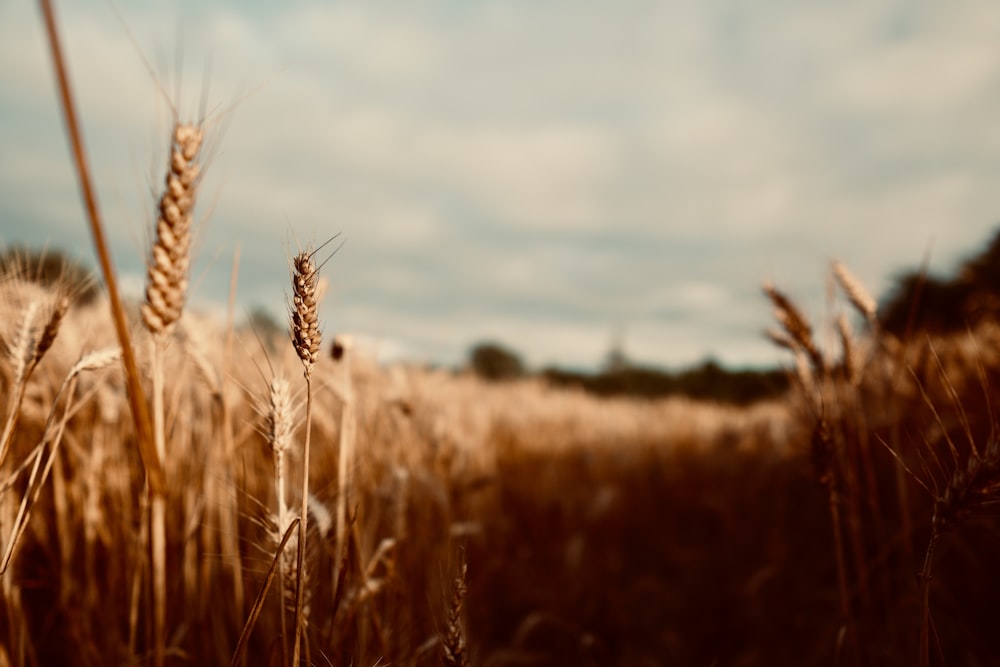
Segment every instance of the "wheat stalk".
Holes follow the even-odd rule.
[[[142,318],[148,330],[156,335],[167,332],[181,315],[187,293],[191,248],[193,209],[200,168],[197,161],[203,138],[202,130],[194,125],[177,123],[172,134],[170,163],[166,178],[166,186],[158,207],[159,213],[156,223],[156,237],[147,271],[147,283],[144,302],[141,307]]]
[[[275,544],[279,543],[294,520],[287,504],[286,491],[286,454],[292,444],[294,425],[294,409],[287,380],[283,376],[274,375],[269,384],[268,401],[266,413],[266,438],[272,450],[277,511],[273,519],[273,537]],[[297,544],[295,551],[283,549],[278,568],[279,599],[281,603],[281,629],[287,662],[287,632],[284,605],[286,594],[286,582],[290,580],[290,574],[294,572],[297,549]],[[297,541],[297,534],[290,538]]]
[[[840,314],[835,322],[842,349],[842,365],[845,377],[850,385],[857,386],[861,380],[862,360],[848,320],[844,314]]]
[[[306,380],[310,379],[313,368],[318,359],[321,341],[321,334],[318,327],[317,289],[318,275],[313,253],[301,252],[293,259],[292,285],[293,289],[293,307],[291,311],[291,331],[293,346],[303,365]]]
[[[775,317],[783,327],[791,340],[806,353],[815,370],[822,375],[825,369],[825,362],[814,341],[812,329],[804,315],[785,294],[769,283],[763,285],[763,290],[775,307]]]
[[[28,381],[44,356],[52,346],[58,333],[61,322],[70,305],[70,297],[64,290],[64,286],[59,286],[52,302],[48,304],[43,303],[49,296],[33,298],[26,304],[21,323],[7,349],[7,355],[14,368],[13,387],[9,393],[7,417],[0,440],[0,466],[8,453],[18,419]],[[41,331],[38,330],[39,317],[43,316],[46,308],[49,312]]]
[[[293,306],[291,310],[291,333],[293,346],[303,366],[306,385],[306,429],[303,452],[301,506],[297,555],[297,580],[295,614],[296,624],[292,665],[298,665],[304,639],[303,634],[305,623],[305,591],[306,581],[304,564],[308,516],[310,447],[312,414],[312,372],[318,359],[321,340],[321,334],[318,324],[317,289],[318,269],[314,260],[315,251],[299,253],[293,260],[292,280],[293,296]]]
[[[445,667],[466,667],[468,663],[467,649],[462,612],[467,591],[467,564],[463,557],[453,584],[453,592],[448,613],[448,621],[442,644],[442,659]]]
[[[845,265],[836,260],[832,264],[832,271],[836,280],[853,306],[862,314],[874,329],[877,324],[877,303],[862,283],[849,271]]]
[[[157,458],[161,466],[166,462],[163,395],[163,358],[165,339],[181,315],[187,294],[191,247],[191,231],[195,196],[200,170],[197,161],[203,138],[202,130],[195,125],[175,123],[171,138],[170,158],[164,192],[159,201],[156,234],[147,271],[147,283],[141,311],[143,322],[150,333],[153,385],[153,431]],[[153,582],[154,666],[161,667],[164,659],[166,636],[166,558],[165,493],[153,493],[151,500],[151,541]]]
[[[957,461],[954,470],[942,491],[937,490],[939,485],[933,478],[929,481],[934,488],[934,510],[931,523],[932,529],[925,554],[923,567],[919,575],[920,587],[920,666],[927,667],[930,663],[930,586],[932,579],[934,554],[940,539],[967,519],[995,507],[1000,499],[1000,441],[993,437],[982,455],[970,440],[970,454],[964,466]],[[954,445],[949,441],[949,447],[954,451]],[[931,488],[922,482],[926,490]]]
[[[48,477],[56,458],[68,420],[73,414],[75,392],[79,376],[84,372],[102,369],[119,359],[121,350],[115,346],[84,355],[72,368],[52,401],[52,406],[41,441],[27,458],[25,463],[33,461],[32,468],[24,495],[17,515],[10,529],[10,535],[0,559],[0,575],[6,572],[13,556],[14,550],[26,527],[32,510]],[[67,398],[60,419],[56,419],[56,409],[60,400],[64,394]]]

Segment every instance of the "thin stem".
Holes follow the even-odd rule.
[[[62,108],[92,236],[106,286],[108,290],[112,317],[121,349],[131,413],[133,417],[140,452],[154,496],[165,492],[165,481],[161,463],[155,456],[150,418],[133,349],[131,345],[127,322],[118,289],[117,282],[104,234],[95,193],[91,183],[89,167],[87,162],[56,26],[51,0],[39,0],[44,18],[46,30],[53,58]]]
[[[301,644],[306,641],[303,635],[305,618],[304,603],[304,592],[306,581],[304,570],[307,520],[308,515],[309,473],[312,409],[312,390],[310,373],[311,367],[307,366],[307,370],[305,374],[307,390],[306,411],[306,431],[303,452],[302,494],[297,561],[297,574],[298,578],[296,600],[296,627],[293,651],[293,665],[298,665],[301,652]]]
[[[285,547],[293,532],[299,519],[295,518],[291,523],[285,533],[278,547],[264,582],[259,592],[249,617],[245,623],[231,662],[231,667],[235,667],[242,661],[247,643],[263,607],[267,594],[276,572],[279,568],[279,564]]]
[[[153,661],[154,667],[162,667],[165,653],[166,631],[166,538],[165,515],[165,494],[153,492],[151,502],[151,558],[153,585],[153,604],[154,642]],[[151,338],[150,343],[152,356],[154,436],[157,456],[160,461],[165,461],[166,456],[165,447],[163,384],[163,349],[161,336],[156,335]]]

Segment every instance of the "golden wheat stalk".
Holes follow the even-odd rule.
[[[318,327],[317,289],[318,275],[313,253],[301,252],[294,258],[292,279],[293,293],[293,307],[291,311],[292,326],[291,331],[293,346],[303,365],[305,375],[308,380],[318,359],[321,341],[321,334]]]
[[[466,667],[468,663],[467,649],[463,618],[463,610],[467,587],[466,581],[467,575],[467,564],[463,557],[454,581],[451,601],[448,613],[448,621],[442,643],[442,659],[445,667]]]
[[[822,355],[816,345],[813,336],[812,329],[804,315],[785,294],[769,283],[763,285],[763,290],[775,307],[775,317],[783,327],[792,341],[805,352],[817,373],[823,374],[825,370],[825,362]]]
[[[42,297],[31,299],[26,306],[21,323],[13,339],[8,346],[7,355],[14,368],[13,387],[9,393],[7,418],[0,439],[0,466],[6,457],[14,434],[28,382],[37,366],[53,344],[58,333],[61,322],[70,305],[69,295],[62,291],[56,294],[52,302],[46,305]],[[41,331],[38,330],[39,317],[44,316],[47,308],[48,313]]]
[[[844,314],[840,314],[835,322],[842,349],[842,366],[846,380],[853,386],[857,386],[861,382],[862,360],[848,320]]]
[[[835,260],[832,264],[833,275],[850,302],[865,318],[873,328],[877,326],[877,305],[875,300],[865,287],[862,282],[851,273],[844,264]]]
[[[165,338],[181,315],[186,297],[191,258],[191,231],[196,190],[200,174],[198,158],[204,136],[199,126],[177,122],[172,133],[169,160],[164,192],[159,201],[156,234],[147,271],[145,300],[141,307],[143,323],[152,335],[151,346],[153,389],[153,430],[157,461],[164,467],[166,459],[163,394],[163,358]],[[164,659],[166,638],[166,499],[164,493],[153,493],[150,504],[154,642],[153,661],[155,667],[161,667]]]
[[[296,570],[297,576],[295,615],[296,623],[292,665],[298,665],[304,639],[303,635],[306,617],[305,602],[305,554],[308,514],[310,449],[312,412],[312,373],[319,356],[321,334],[318,324],[317,290],[318,272],[313,252],[301,252],[294,258],[292,275],[293,305],[291,312],[291,333],[293,346],[303,366],[306,383],[306,429],[303,450],[301,506]]]
[[[156,236],[147,270],[147,283],[144,302],[141,307],[143,320],[150,333],[159,334],[167,332],[181,315],[186,297],[190,264],[193,210],[200,169],[197,161],[203,138],[202,130],[194,125],[177,123],[172,134],[170,163],[166,178],[166,186],[158,207],[159,213],[156,223]]]
[[[103,369],[120,359],[120,348],[114,347],[104,349],[84,355],[71,369],[54,398],[42,439],[25,462],[33,461],[32,468],[17,516],[10,529],[10,535],[0,559],[0,575],[4,574],[9,566],[15,549],[26,527],[32,510],[39,497],[56,459],[67,423],[73,413],[75,394],[78,380],[81,373]],[[62,396],[67,396],[61,415],[57,420],[56,409]]]
[[[284,377],[276,375],[270,380],[265,420],[266,424],[266,438],[272,450],[277,511],[272,521],[274,531],[272,536],[276,545],[282,540],[291,525],[300,519],[293,517],[287,504],[286,487],[287,468],[286,455],[291,446],[294,435],[294,406],[291,398],[288,381]],[[286,617],[284,606],[286,598],[286,586],[295,571],[297,552],[297,544],[293,544],[294,550],[282,550],[278,570],[281,630],[285,650],[284,659],[288,659]],[[293,535],[291,539],[297,541],[298,535]]]

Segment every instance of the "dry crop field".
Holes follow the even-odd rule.
[[[5,398],[0,452],[0,665],[435,665],[991,665],[1000,661],[995,629],[1000,544],[990,511],[1000,496],[1000,443],[997,439],[993,389],[1000,386],[1000,328],[987,319],[957,336],[893,335],[882,329],[874,301],[841,265],[833,266],[845,312],[857,311],[862,328],[839,318],[837,350],[819,349],[813,327],[779,288],[764,288],[778,318],[773,340],[788,349],[795,390],[779,400],[736,408],[684,400],[600,399],[528,379],[490,385],[467,375],[402,366],[383,367],[320,334],[317,292],[324,286],[311,250],[292,258],[290,339],[260,340],[254,333],[186,311],[191,213],[197,194],[202,126],[176,123],[160,201],[144,302],[119,304],[111,271],[99,298],[85,303],[73,282],[44,280],[31,260],[8,268],[0,281],[0,380]],[[107,316],[121,307],[120,328]]]

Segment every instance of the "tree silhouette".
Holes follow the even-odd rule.
[[[983,250],[964,261],[954,276],[949,278],[932,276],[920,271],[909,271],[897,278],[897,285],[881,308],[880,324],[885,330],[899,337],[910,337],[917,332],[944,334],[959,332],[986,319],[997,319],[1000,314],[1000,229]]]
[[[500,344],[493,342],[485,342],[474,345],[470,352],[469,366],[479,377],[493,381],[513,379],[522,376],[525,371],[523,363],[518,355]]]

